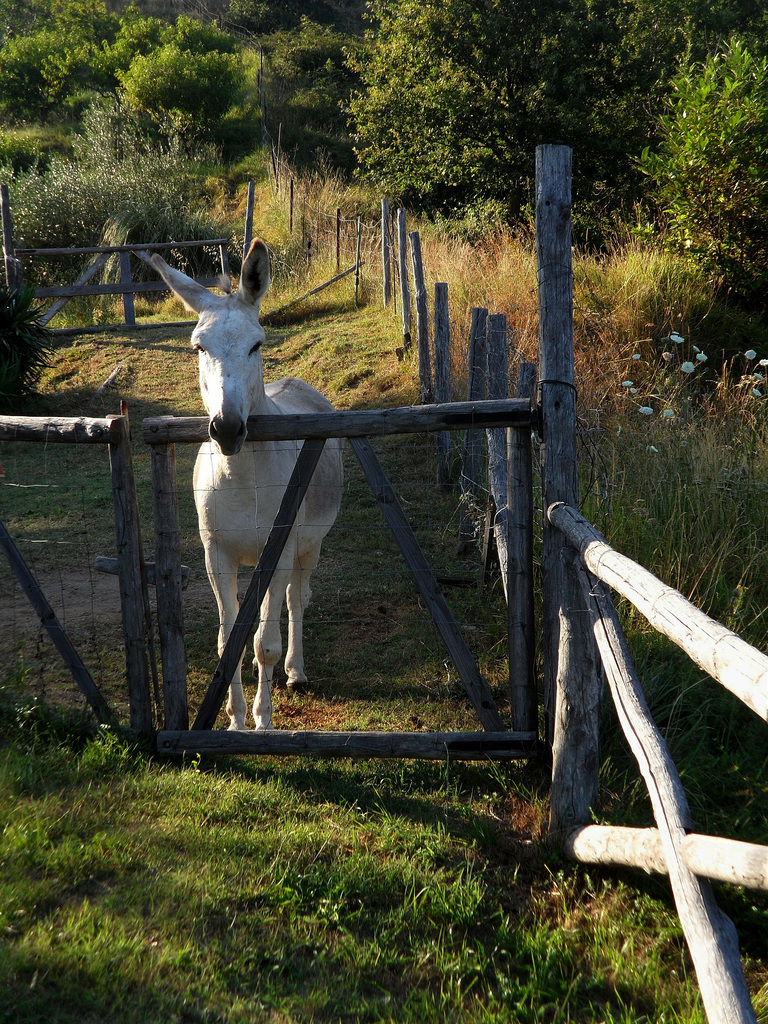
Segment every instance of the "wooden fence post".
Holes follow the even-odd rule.
[[[355,283],[354,304],[356,310],[358,308],[360,276],[361,256],[362,226],[362,216],[358,214],[357,221],[356,256],[355,269]]]
[[[507,457],[506,434],[503,428],[491,428],[486,431],[488,451],[488,466],[489,488],[495,507],[493,528],[505,598],[509,601],[508,566],[508,554]],[[507,317],[503,314],[489,314],[486,321],[486,375],[488,400],[509,398],[508,374]]]
[[[255,196],[255,182],[250,180],[248,184],[246,209],[244,229],[243,260],[245,260],[251,245],[253,229],[253,220]]]
[[[507,601],[508,609],[509,663],[511,711],[511,726],[512,730],[537,731],[538,701],[535,668],[535,638],[533,564],[533,472],[531,431],[507,429],[508,585]],[[537,367],[534,363],[525,362],[520,366],[516,398],[534,400]]]
[[[391,247],[390,224],[390,208],[388,199],[382,197],[381,204],[381,229],[382,251],[382,273],[383,307],[386,308],[391,298]]]
[[[462,515],[458,532],[457,553],[463,557],[474,544],[478,532],[473,517],[478,514],[477,501],[478,476],[483,450],[481,431],[469,429],[465,432],[461,464]],[[486,396],[486,322],[489,310],[481,307],[472,307],[468,361],[467,402],[482,401]]]
[[[12,217],[10,207],[9,192],[7,184],[1,184],[0,189],[0,211],[2,222],[3,253],[6,282],[8,290],[21,289],[23,282],[21,263],[15,256],[13,237]]]
[[[336,208],[335,233],[336,268],[337,274],[340,269],[341,241],[341,208]]]
[[[551,838],[558,838],[577,825],[587,823],[597,796],[599,767],[598,730],[603,677],[578,572],[578,556],[546,518],[543,531],[542,569],[544,678],[548,733],[554,749],[549,830]],[[543,438],[541,465],[544,509],[560,500],[578,506],[576,435],[576,391],[574,381],[573,302],[571,239],[571,149],[565,146],[537,146],[536,157],[536,238],[539,296],[539,392]]]
[[[417,328],[417,340],[420,404],[430,404],[433,400],[432,378],[429,339],[429,322],[428,299],[425,284],[419,231],[409,233],[414,284]]]
[[[448,284],[440,282],[435,284],[434,319],[434,360],[435,372],[434,395],[436,403],[444,403],[449,401],[450,393],[450,331],[448,293]],[[448,490],[450,486],[450,431],[437,431],[436,436],[437,458],[437,485],[440,490]]]
[[[119,252],[120,280],[121,285],[127,287],[132,283],[132,277],[130,265],[130,252]],[[135,326],[135,309],[134,296],[131,291],[126,290],[123,294],[124,317],[126,325],[131,326]]]
[[[149,670],[145,639],[147,622],[144,599],[147,583],[141,541],[128,420],[126,414],[112,419],[109,449],[121,609],[126,655],[126,672],[128,685],[130,728],[142,736],[152,733],[153,723]]]
[[[401,298],[401,312],[403,328],[403,348],[407,352],[411,345],[411,315],[410,292],[408,276],[407,249],[406,211],[402,207],[398,209],[397,219],[398,237],[398,256],[399,278]]]
[[[175,450],[174,444],[152,445],[151,460],[151,474],[153,490],[153,511],[155,538],[157,613],[162,663],[165,725],[167,729],[188,729],[187,682],[187,670],[184,637],[182,588]]]

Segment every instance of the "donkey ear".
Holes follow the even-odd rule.
[[[268,250],[266,244],[259,238],[253,240],[246,258],[243,264],[238,291],[238,295],[241,300],[249,304],[257,304],[267,291],[270,281],[270,267]]]
[[[190,310],[200,313],[209,308],[216,302],[216,296],[207,289],[183,273],[171,267],[156,252],[151,258],[151,263],[171,290],[179,297]]]

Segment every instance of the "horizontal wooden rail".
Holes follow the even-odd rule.
[[[358,437],[497,426],[504,427],[535,428],[535,411],[527,399],[510,399],[494,401],[451,403],[367,411],[344,411],[310,414],[251,416],[248,420],[248,440],[291,440],[313,438]],[[158,417],[145,419],[142,424],[144,442],[151,444],[163,444],[184,442],[200,443],[208,438],[209,420],[204,417]]]
[[[136,252],[144,250],[178,249],[219,245],[228,243],[228,238],[194,240],[178,242],[166,242],[126,244],[106,246],[43,248],[19,248],[15,250],[15,256],[64,256],[107,253]]]
[[[737,697],[764,720],[768,722],[768,657],[721,624],[709,617],[673,588],[664,584],[647,570],[611,547],[598,532],[575,509],[558,502],[547,510],[549,521],[560,530],[579,552],[587,568],[597,577],[632,603],[656,629],[678,645],[696,664]]]
[[[668,870],[659,829],[653,828],[632,828],[620,826],[589,825],[574,830],[565,838],[564,851],[580,863],[633,867],[650,873],[667,874]],[[768,847],[714,836],[690,833],[683,838],[681,845],[683,861],[691,872],[700,877],[761,890],[768,890]]]
[[[456,733],[348,732],[266,730],[256,731],[201,730],[197,731],[163,731],[158,734],[158,751],[167,754],[203,753],[220,754],[311,755],[323,757],[445,759],[479,760],[490,759],[520,759],[535,756],[539,748],[535,732],[460,732]]]
[[[117,443],[119,431],[111,419],[43,417],[0,416],[0,441],[32,441],[50,443]]]
[[[169,291],[168,286],[162,281],[148,281],[142,282],[132,280],[128,282],[117,282],[98,284],[93,284],[50,286],[36,288],[34,292],[35,298],[42,298],[105,295],[114,295],[128,293],[143,293]],[[196,282],[206,287],[215,287],[220,284],[220,278],[197,278]],[[165,324],[155,324],[155,326],[168,326]]]

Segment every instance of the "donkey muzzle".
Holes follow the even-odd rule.
[[[247,432],[246,424],[242,419],[227,417],[218,414],[209,421],[209,434],[223,456],[235,456],[240,450],[246,438]]]

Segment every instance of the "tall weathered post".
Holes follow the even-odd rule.
[[[448,403],[450,396],[450,329],[448,291],[448,284],[444,282],[436,282],[434,288],[434,399],[436,403]],[[451,485],[450,460],[451,439],[449,431],[438,431],[436,435],[437,461],[437,486],[442,491],[448,491]]]
[[[577,573],[577,555],[544,515],[542,562],[544,688],[548,738],[552,744],[553,765],[549,833],[555,839],[574,826],[588,822],[598,791],[598,727],[603,675],[592,633],[591,620]],[[560,500],[578,508],[576,428],[576,390],[574,380],[572,244],[571,233],[571,149],[565,146],[544,145],[536,150],[536,236],[539,302],[539,374],[542,493],[544,510]]]
[[[431,404],[433,397],[430,350],[429,339],[429,322],[428,299],[425,283],[419,231],[409,233],[414,284],[417,330],[417,345],[419,368],[419,404]]]
[[[411,311],[410,290],[408,274],[407,245],[406,212],[404,208],[400,207],[397,213],[398,255],[398,264],[401,301],[401,312],[403,328],[403,349],[407,352],[411,346]]]
[[[151,474],[153,490],[153,514],[155,530],[157,617],[160,642],[163,679],[165,725],[167,729],[188,730],[187,682],[187,668],[184,636],[180,546],[175,449],[175,444],[152,445],[151,460]]]
[[[391,298],[391,239],[390,228],[391,218],[389,200],[384,197],[381,201],[381,231],[382,253],[382,275],[383,305],[385,309]]]

